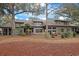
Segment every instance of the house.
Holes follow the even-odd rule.
[[[49,21],[48,26],[48,31],[51,32],[57,32],[55,33],[60,34],[64,32],[71,32],[76,31],[77,26],[73,24],[71,24],[71,21],[63,20],[54,20],[53,23],[49,23],[53,21]]]
[[[0,35],[12,35],[12,26],[10,25],[12,25],[10,21],[9,23],[5,23],[1,26],[0,27]],[[15,30],[16,28],[15,32],[17,33],[14,34],[18,34],[20,31],[20,26],[24,24],[24,21],[22,20],[15,20],[15,28],[16,26]]]
[[[11,35],[11,28],[12,28],[10,23],[6,24],[5,24],[1,26],[0,27],[0,35]]]
[[[45,28],[44,30],[45,24],[44,25],[43,21],[39,20],[35,20],[31,22],[33,23],[31,25],[33,30],[33,34],[39,34],[43,32],[44,32]]]
[[[25,25],[24,24],[25,20],[15,20],[15,28],[16,26],[15,31],[15,35],[17,35],[21,33],[22,32],[24,32],[24,28],[22,28],[20,27]]]
[[[64,32],[74,32],[72,31],[78,32],[79,31],[79,27],[76,25],[72,23],[70,22],[72,21],[62,20],[48,20],[47,23],[48,27],[48,31],[49,33],[56,32],[58,34],[60,34]],[[21,28],[21,26],[26,24],[30,24],[32,28],[32,34],[42,34],[40,33],[45,32],[46,28],[46,20],[26,20],[28,21],[24,20],[15,20],[15,28],[16,26],[15,31],[16,33],[14,34],[18,35],[21,31],[21,33],[26,31],[24,31],[24,28]],[[5,24],[2,26],[0,26],[0,34],[5,35],[11,35],[12,34],[12,30],[11,23],[7,23],[9,24]]]
[[[72,21],[66,20],[47,20],[48,30],[49,33],[56,32],[58,34],[60,34],[64,32],[75,32],[79,31],[79,27],[71,22]],[[28,22],[32,27],[33,29],[33,34],[41,34],[39,33],[45,32],[46,28],[46,21],[44,20],[32,20],[30,23]]]

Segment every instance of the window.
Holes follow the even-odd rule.
[[[53,32],[56,32],[56,30],[53,30]]]
[[[61,32],[64,32],[64,29],[61,29]]]
[[[67,31],[70,31],[70,29],[67,29]]]
[[[53,27],[53,29],[56,29],[56,27]]]
[[[48,29],[51,29],[53,27],[48,27]]]
[[[42,32],[42,29],[36,29],[37,34],[38,33]]]
[[[56,29],[56,27],[48,27],[51,29]]]
[[[64,22],[64,25],[68,25],[68,22]]]
[[[0,32],[0,36],[2,34],[1,30]]]

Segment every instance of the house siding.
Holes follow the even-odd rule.
[[[26,24],[30,24],[32,27],[32,34],[36,34],[40,33],[45,32],[46,28],[46,26],[45,21],[40,20],[42,21],[36,20],[32,21],[34,20],[22,21],[17,20],[16,22],[15,20],[15,27],[16,25],[15,32],[16,30],[16,35],[18,35],[21,31],[24,32],[24,28],[21,28],[22,25]],[[58,20],[54,21],[55,20],[51,21],[52,20],[48,21],[48,31],[51,32],[56,32],[57,34],[61,34],[62,33],[62,28],[64,31],[63,32],[68,32],[66,31],[73,32],[74,30],[74,28],[77,28],[75,30],[78,29],[79,27],[78,26],[74,26],[70,25],[70,22],[68,21],[62,21]],[[3,31],[3,28],[9,28],[12,30],[11,25],[10,25],[8,26],[4,27],[6,26],[0,27],[0,29],[1,27]],[[11,33],[13,32],[11,31],[10,32],[10,33],[7,32],[6,36],[7,35]],[[8,32],[10,30],[7,29]],[[77,31],[78,31],[79,30],[77,30]]]

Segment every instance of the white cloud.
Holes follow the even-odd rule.
[[[27,17],[26,20],[29,20]]]
[[[59,18],[60,20],[64,20],[65,18],[61,16]]]
[[[15,19],[18,19],[17,15],[16,17],[15,15]]]
[[[46,20],[46,18],[42,18],[42,20]]]

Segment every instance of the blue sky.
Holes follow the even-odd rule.
[[[22,20],[26,20],[31,16],[26,14],[26,13],[20,13],[22,14],[17,14],[15,17],[15,19]]]
[[[15,17],[15,19],[22,20],[28,20],[30,16],[31,17],[35,17],[30,13],[28,14],[24,13],[20,13],[22,14],[17,14]],[[52,9],[56,8],[60,7],[59,6],[59,4],[55,3],[51,4],[49,4],[48,7],[48,9],[50,9],[49,11],[53,10]],[[46,18],[45,14],[41,15],[43,14],[41,14],[37,16],[39,18],[45,20]],[[48,16],[49,18],[53,18],[54,16],[55,15],[51,15],[51,12]],[[43,4],[42,2],[41,6],[45,6],[44,2]],[[51,7],[53,8],[51,9]]]
[[[40,19],[44,19],[45,17],[45,15],[40,15],[36,16],[30,15],[32,14],[29,15],[25,13],[22,13],[15,16],[15,18],[19,20],[28,20],[30,16],[31,17],[36,17]]]

